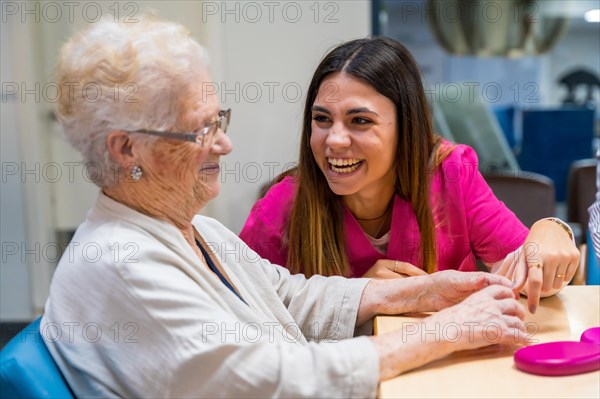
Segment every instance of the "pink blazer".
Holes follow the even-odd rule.
[[[488,264],[501,260],[524,243],[528,230],[506,206],[496,198],[478,170],[478,161],[475,152],[468,146],[458,144],[436,171],[431,184],[431,200],[435,224],[438,270],[454,269],[464,271],[476,271],[476,257]],[[420,235],[416,217],[410,203],[396,196],[393,204],[390,240],[387,254],[382,254],[374,248],[349,210],[345,208],[344,225],[346,246],[352,277],[361,277],[378,259],[391,259],[410,263],[422,268],[417,262],[419,253]],[[287,249],[285,234],[295,194],[296,184],[293,177],[287,177],[270,189],[266,196],[255,204],[240,234],[241,238],[262,257],[276,264],[285,265],[287,260]]]

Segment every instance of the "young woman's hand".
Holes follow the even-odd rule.
[[[426,275],[427,273],[423,270],[409,263],[395,260],[381,259],[376,262],[362,277],[367,278],[383,279],[402,278],[406,277]]]
[[[510,254],[497,266],[492,269],[493,273],[511,278],[515,283],[515,292],[523,291],[528,297],[528,306],[531,313],[535,313],[540,298],[555,294],[571,281],[579,265],[580,253],[570,237],[561,225],[551,220],[540,220],[532,226],[524,244],[520,249]]]

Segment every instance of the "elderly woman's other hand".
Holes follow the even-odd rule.
[[[387,279],[427,275],[425,271],[409,263],[395,260],[383,259],[379,259],[362,277],[366,278]]]

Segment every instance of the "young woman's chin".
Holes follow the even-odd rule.
[[[325,173],[325,177],[331,190],[337,195],[342,196],[354,194],[359,191],[362,185],[361,181],[365,176],[361,176],[361,168],[360,168],[349,173],[336,173],[329,168]]]
[[[359,191],[359,187],[354,184],[348,184],[345,182],[343,182],[328,180],[328,185],[332,192],[337,195],[342,196],[346,196],[354,194]]]

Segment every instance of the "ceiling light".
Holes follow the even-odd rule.
[[[600,9],[593,9],[588,11],[587,11],[584,16],[585,20],[588,22],[596,22],[596,23],[600,22]]]

